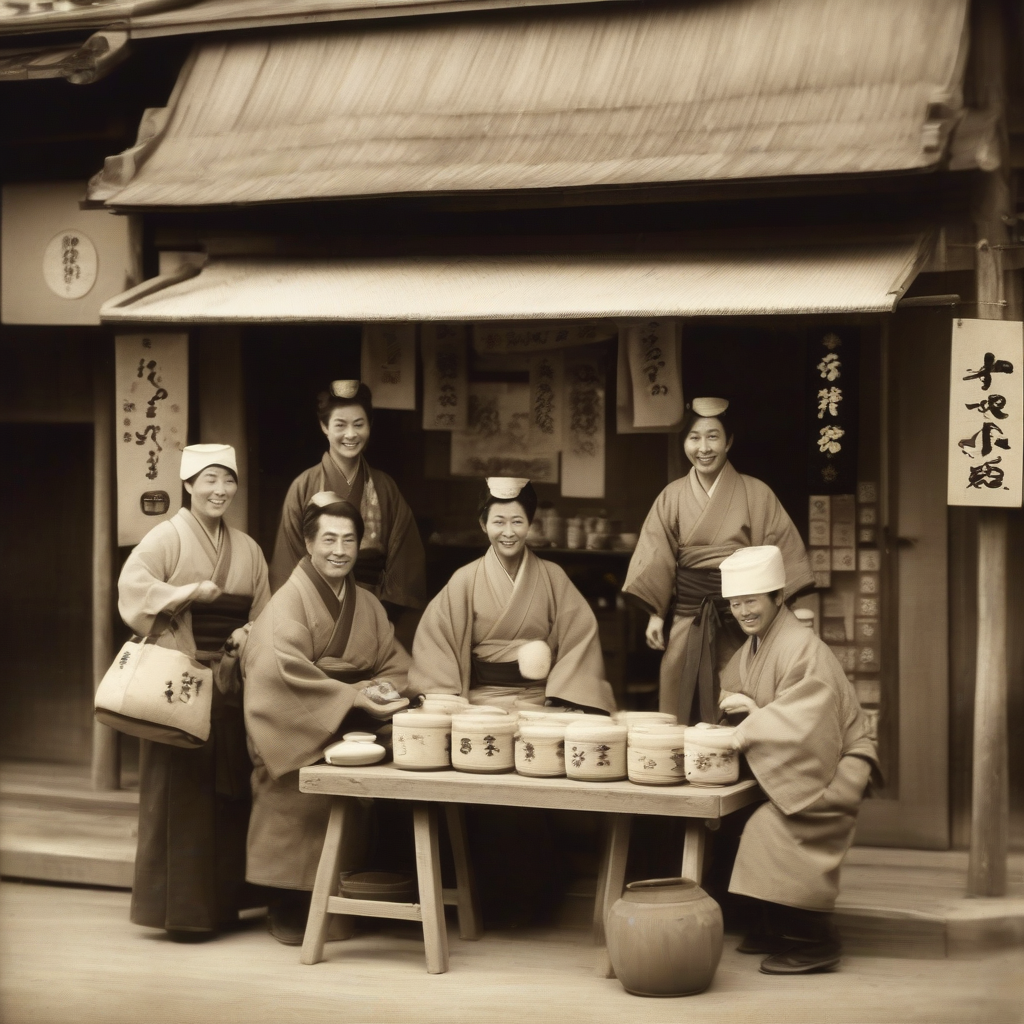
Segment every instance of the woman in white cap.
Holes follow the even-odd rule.
[[[773,491],[760,480],[738,473],[727,459],[734,437],[727,415],[729,403],[721,398],[695,398],[688,407],[682,434],[684,452],[694,468],[662,490],[646,519],[622,589],[648,611],[647,642],[652,649],[665,651],[660,668],[660,710],[677,714],[680,722],[716,721],[718,673],[743,640],[720,598],[719,563],[734,551],[750,545],[774,544],[780,547],[787,567],[787,598],[814,582],[810,564],[801,537]]]
[[[537,506],[537,494],[528,480],[519,478],[489,478],[478,519],[491,544],[485,556],[459,569],[426,608],[415,636],[409,679],[409,693],[443,692],[467,696],[471,703],[512,706],[517,700],[582,707],[610,713],[616,709],[610,685],[604,678],[604,664],[594,612],[560,567],[535,555],[524,543]]]
[[[304,471],[291,483],[283,503],[281,519],[270,565],[271,588],[275,592],[285,583],[306,552],[302,529],[304,510],[315,493],[329,490],[359,509],[365,528],[355,572],[356,582],[370,590],[383,603],[396,627],[399,640],[409,646],[418,616],[409,612],[421,610],[426,603],[425,554],[421,538],[411,511],[391,476],[368,465],[364,454],[371,435],[373,410],[371,390],[358,380],[337,380],[317,398],[319,423],[329,445],[319,464]]]
[[[246,639],[248,626],[269,600],[268,570],[260,548],[249,536],[222,523],[238,487],[235,450],[226,444],[196,444],[183,449],[181,464],[185,506],[174,517],[155,526],[131,552],[120,575],[118,608],[124,621],[137,635],[158,636],[158,645],[173,647],[214,668],[215,682],[210,739],[201,747],[189,749],[141,740],[139,830],[131,908],[133,923],[165,929],[178,940],[200,939],[238,922],[238,912],[245,904],[245,848],[251,796],[249,777],[252,769],[246,746],[237,656]]]
[[[829,647],[801,623],[782,602],[787,580],[783,554],[776,545],[740,549],[720,564],[722,593],[747,639],[723,671],[720,703],[724,712],[746,716],[736,729],[734,741],[769,799],[756,809],[744,826],[728,890],[752,900],[752,925],[739,951],[767,955],[760,968],[768,974],[796,974],[833,969],[840,961],[840,943],[830,917],[838,895],[840,865],[852,842],[857,814],[871,776],[878,771],[876,747],[852,685]]]

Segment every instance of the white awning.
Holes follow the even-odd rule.
[[[710,251],[635,256],[444,257],[381,259],[214,259],[189,278],[171,277],[166,287],[153,280],[107,302],[100,311],[104,322],[164,322],[169,323],[319,321],[539,320],[622,317],[890,312],[914,277],[923,255],[921,238],[874,244],[793,249]]]
[[[200,41],[186,63],[167,107],[146,111],[135,147],[109,159],[90,185],[89,199],[122,208],[180,207],[404,194],[618,186],[690,181],[895,172],[937,166],[946,156],[950,133],[961,116],[967,0],[722,0],[704,3],[587,5],[345,24],[305,31]]]

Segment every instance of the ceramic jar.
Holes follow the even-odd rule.
[[[626,758],[627,728],[601,716],[584,716],[584,721],[570,724],[566,730],[565,751],[566,773],[569,778],[584,781],[615,781],[627,778]]]
[[[658,712],[618,711],[613,717],[615,722],[626,725],[628,729],[639,724],[662,724],[674,726],[677,724],[677,718],[674,714]]]
[[[385,747],[377,743],[375,734],[367,732],[351,732],[344,735],[341,742],[332,745],[324,751],[324,757],[328,764],[343,766],[362,766],[376,763],[383,759],[386,753]]]
[[[635,783],[650,785],[669,785],[680,784],[686,781],[684,761],[684,743],[685,727],[655,723],[640,723],[629,729],[627,761],[629,780]]]
[[[427,713],[436,714],[452,714],[460,712],[469,707],[469,702],[467,698],[455,694],[435,693],[425,694],[420,710]]]
[[[514,736],[518,726],[518,716],[505,714],[486,714],[467,712],[452,717],[451,750],[452,766],[458,770],[477,773],[499,773],[513,770],[515,765],[515,745]]]
[[[739,781],[740,755],[731,745],[736,728],[729,726],[718,726],[701,723],[686,729],[684,737],[685,753],[685,772],[688,783],[699,786],[728,785]]]
[[[629,993],[648,996],[681,996],[703,992],[710,984],[718,966],[723,946],[723,919],[719,905],[693,881],[679,878],[632,882],[608,912],[605,924],[608,955],[617,977]]]
[[[550,724],[538,722],[521,722],[516,739],[515,754],[515,767],[518,774],[534,777],[558,777],[566,774],[565,761],[565,725],[556,723]]]
[[[393,755],[396,768],[425,771],[447,768],[451,764],[450,753],[451,716],[444,714],[432,714],[421,711],[407,711],[396,714],[392,719],[393,735]]]

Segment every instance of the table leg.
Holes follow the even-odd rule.
[[[454,858],[457,892],[457,904],[460,938],[464,940],[478,940],[481,932],[481,918],[473,868],[469,855],[466,837],[464,807],[458,804],[445,804],[446,820]]]
[[[694,881],[699,885],[701,884],[704,862],[706,835],[706,827],[703,819],[687,819],[681,872],[681,876]]]
[[[435,805],[418,803],[414,805],[413,814],[419,896],[428,973],[435,974],[446,973],[449,965],[448,941],[445,923],[439,852],[437,809]]]
[[[336,895],[339,882],[339,870],[345,818],[351,797],[335,797],[332,802],[326,835],[317,871],[300,959],[300,963],[309,965],[317,963],[322,959],[328,924],[327,904],[330,897]]]
[[[604,944],[604,922],[608,910],[621,895],[624,883],[628,853],[632,816],[628,814],[611,814],[603,863],[599,876],[599,886],[595,896],[594,937],[596,944]]]

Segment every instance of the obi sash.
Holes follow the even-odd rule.
[[[375,592],[379,589],[386,565],[387,557],[385,552],[377,548],[366,548],[359,551],[356,563],[352,573],[357,582]]]
[[[722,616],[728,610],[728,601],[721,597],[721,572],[717,569],[696,569],[677,566],[674,611],[676,616],[693,616],[693,621],[687,636],[682,665],[682,677],[679,688],[679,704],[675,710],[679,723],[690,723],[697,720],[716,724],[720,716],[718,705],[720,686],[717,665],[716,636],[723,627]]]
[[[471,655],[472,686],[497,686],[520,687],[542,685],[542,680],[527,680],[521,674],[518,661],[504,662],[487,662]]]
[[[205,604],[193,603],[191,607],[192,630],[197,652],[197,660],[211,660],[219,655],[225,642],[236,629],[242,627],[249,621],[252,602],[252,595],[221,594],[215,601]]]

